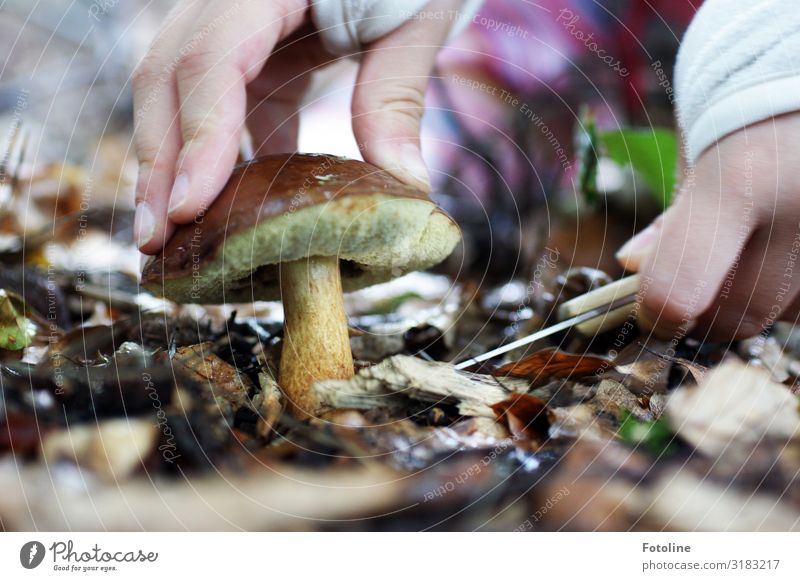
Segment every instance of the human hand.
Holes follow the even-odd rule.
[[[662,335],[691,331],[696,337],[723,340],[752,336],[776,320],[797,320],[800,289],[800,129],[800,113],[792,113],[752,125],[729,135],[704,152],[684,179],[675,203],[650,226],[623,246],[617,257],[627,269],[641,272],[648,284],[642,298],[642,319]]]
[[[239,0],[221,3],[208,0],[182,0],[174,7],[133,77],[135,124],[135,145],[140,164],[136,192],[134,235],[141,252],[157,254],[178,224],[192,222],[214,201],[231,173],[237,157],[242,126],[248,126],[258,155],[296,150],[299,102],[314,70],[335,59],[323,47],[310,21],[308,0]],[[425,91],[436,54],[445,41],[452,23],[449,19],[413,19],[367,46],[362,54],[352,102],[353,131],[366,160],[393,173],[397,178],[423,189],[430,187],[419,147],[419,130]],[[427,10],[456,10],[460,0],[433,0]]]

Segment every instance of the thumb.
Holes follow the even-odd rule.
[[[661,214],[649,225],[635,235],[621,246],[615,255],[616,260],[626,271],[633,272],[639,272],[645,259],[651,254],[655,245],[659,240],[662,224],[665,214]]]
[[[428,4],[426,10],[444,14],[444,18],[424,18],[411,20],[392,32],[369,45],[363,54],[353,96],[352,109],[354,134],[363,152],[365,160],[388,171],[402,181],[426,191],[430,190],[430,181],[421,153],[419,136],[425,93],[437,53],[446,40],[453,21],[445,16],[456,12],[447,10],[451,5],[455,8],[459,3],[453,0],[436,0]]]

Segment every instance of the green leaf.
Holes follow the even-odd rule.
[[[618,435],[622,440],[631,445],[643,447],[655,455],[669,455],[675,450],[675,435],[664,420],[660,419],[652,422],[643,421],[636,418],[629,410],[624,410],[622,422],[618,431]]]
[[[591,204],[595,202],[598,196],[597,183],[597,175],[599,159],[600,144],[596,122],[595,118],[591,110],[584,106],[580,110],[579,122],[575,129],[574,139],[577,162],[578,191],[583,195],[587,203]]]
[[[26,309],[23,299],[0,288],[0,348],[10,350],[18,350],[28,346],[35,333],[35,326],[23,315]]]
[[[600,133],[600,140],[607,156],[621,165],[631,165],[665,207],[670,204],[675,183],[678,158],[678,146],[675,132],[665,128],[654,128],[650,129],[625,129]]]

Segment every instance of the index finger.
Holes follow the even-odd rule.
[[[200,38],[184,56],[176,72],[182,141],[183,145],[177,161],[176,176],[170,195],[169,218],[177,223],[191,222],[213,202],[229,177],[237,156],[240,134],[246,115],[246,85],[259,74],[276,44],[301,24],[308,4],[299,0],[279,2],[243,2],[210,5],[198,20],[199,31],[214,31],[205,38]]]

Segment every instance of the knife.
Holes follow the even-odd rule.
[[[455,370],[462,370],[491,359],[523,346],[530,344],[564,330],[574,327],[582,334],[589,335],[604,332],[620,325],[626,318],[635,316],[638,290],[640,281],[640,275],[633,275],[608,284],[566,302],[559,307],[558,314],[560,322],[483,354],[455,364]]]

